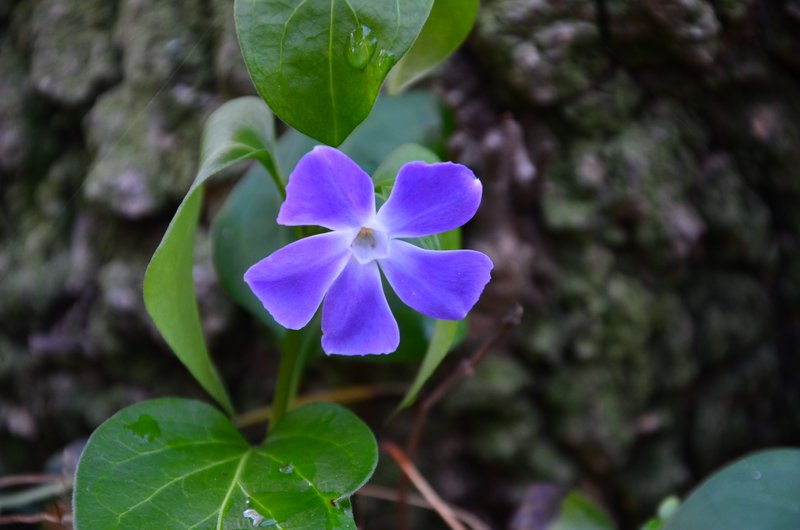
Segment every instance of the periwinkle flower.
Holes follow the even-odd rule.
[[[327,354],[359,355],[395,352],[399,343],[399,330],[382,289],[381,271],[402,301],[414,309],[433,318],[451,320],[463,319],[476,302],[490,278],[492,261],[482,253],[470,250],[438,251],[422,249],[404,240],[432,235],[461,226],[475,214],[482,196],[482,184],[467,167],[458,164],[411,162],[400,169],[389,197],[376,214],[374,189],[372,179],[348,157],[334,148],[319,146],[302,158],[290,176],[277,222],[287,226],[319,225],[332,231],[295,241],[254,264],[245,274],[244,279],[275,320],[286,328],[299,329],[308,324],[322,302],[322,347]]]

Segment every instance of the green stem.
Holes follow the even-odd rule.
[[[300,357],[301,335],[300,331],[294,330],[287,330],[287,334],[283,343],[272,407],[272,417],[269,427],[270,432],[285,414],[295,398],[298,386],[299,377],[296,373],[300,367],[298,362]]]

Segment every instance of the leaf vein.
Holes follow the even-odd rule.
[[[303,479],[322,501],[326,508],[329,506],[329,499],[319,491],[315,484],[304,475],[298,471],[296,467],[292,466],[292,473]],[[279,459],[267,452],[259,453],[282,466],[288,465],[288,463]],[[326,509],[326,518],[330,519],[330,511]]]
[[[283,52],[286,36],[288,31],[288,27],[292,19],[300,9],[308,0],[302,0],[295,8],[291,13],[284,23],[283,31],[279,43],[278,75],[279,83],[282,82],[283,70]]]
[[[142,457],[149,456],[166,451],[206,445],[234,445],[241,446],[242,442],[226,441],[221,441],[216,440],[212,441],[195,442],[184,444],[167,446],[154,450],[137,454],[131,457],[122,460],[114,461],[105,458],[111,465],[118,465],[130,462]]]
[[[241,474],[252,453],[252,449],[249,449],[242,457],[238,465],[227,492],[219,509],[219,514],[216,526],[217,530],[222,530],[222,526],[225,509],[231,498],[236,485],[238,485]]]
[[[238,485],[243,494],[248,498],[250,498],[254,505],[256,505],[262,510],[267,513],[272,520],[276,521],[275,525],[277,530],[282,530],[283,527],[278,523],[274,514],[269,508],[262,503],[255,497],[249,493],[245,487],[239,481]]]
[[[392,39],[392,44],[394,44],[396,40],[400,30],[401,18],[401,12],[399,0],[395,0],[396,12],[396,22],[395,33]]]

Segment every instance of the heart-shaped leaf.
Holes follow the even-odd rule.
[[[274,127],[272,114],[262,101],[254,97],[245,97],[228,102],[215,111],[208,119],[204,131],[199,172],[172,220],[147,269],[144,281],[144,299],[147,310],[157,328],[176,355],[203,387],[229,412],[233,410],[225,388],[209,357],[201,326],[192,276],[194,237],[202,203],[202,187],[206,180],[228,166],[240,161],[250,159],[258,160],[277,175],[274,162]]]
[[[435,0],[429,16],[419,36],[411,48],[393,69],[389,77],[388,86],[390,93],[397,93],[421,77],[454,52],[468,36],[476,19],[480,0]]]
[[[697,488],[667,521],[665,530],[701,529],[706,530],[795,530],[800,527],[800,449],[776,449],[757,453],[742,459],[722,469]]]
[[[247,67],[258,91],[278,117],[296,129],[326,144],[337,146],[368,116],[384,79],[390,70],[407,51],[419,34],[431,9],[432,0],[236,0],[234,9],[238,37]]]
[[[263,445],[253,448],[246,442],[226,417],[213,407],[197,401],[167,398],[141,403],[124,409],[100,426],[90,439],[81,458],[76,475],[74,499],[76,530],[189,530],[215,530],[269,527],[287,530],[317,528],[356,529],[348,498],[371,476],[377,462],[377,444],[368,427],[349,411],[333,404],[316,403],[291,411],[279,422]]]

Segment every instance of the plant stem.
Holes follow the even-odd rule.
[[[277,381],[273,398],[272,415],[268,431],[271,431],[287,411],[294,400],[298,386],[299,376],[295,373],[298,369],[298,362],[301,351],[301,332],[296,330],[288,330],[284,341],[279,365]]]

